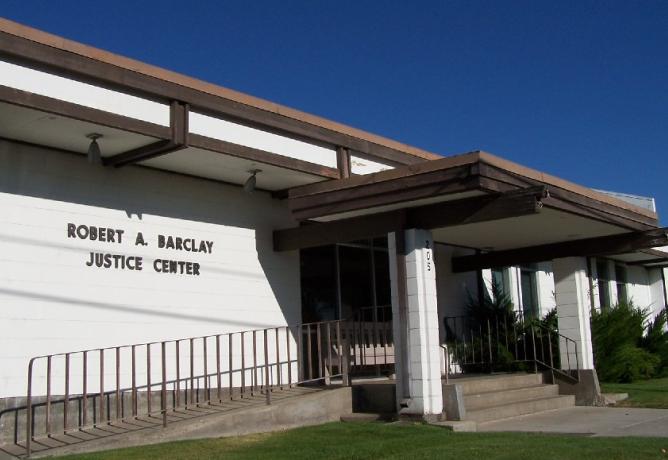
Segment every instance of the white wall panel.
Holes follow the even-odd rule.
[[[170,113],[168,105],[126,94],[26,67],[6,62],[0,60],[0,84],[9,87],[109,112],[165,126],[170,126]]]
[[[632,301],[635,306],[648,310],[648,312],[653,312],[655,308],[655,300],[652,298],[650,286],[650,282],[647,269],[642,266],[633,266],[627,265],[626,270],[627,282],[626,287],[628,300]]]
[[[469,294],[475,298],[477,297],[477,287],[476,272],[452,273],[451,257],[475,254],[474,251],[441,244],[436,244],[434,248],[434,255],[436,266],[436,277],[438,312],[439,319],[440,337],[442,343],[445,339],[444,317],[458,317],[467,315],[467,305]],[[450,328],[454,327],[454,320],[449,320]]]
[[[556,308],[554,275],[552,271],[552,266],[551,262],[542,262],[537,265],[538,271],[536,272],[538,297],[539,303],[539,313],[542,318],[552,310]]]
[[[190,132],[196,134],[254,148],[281,155],[333,168],[337,168],[336,151],[332,148],[327,148],[295,139],[264,131],[229,121],[193,112],[191,112],[189,124]]]
[[[32,355],[211,334],[298,323],[300,316],[299,260],[296,252],[276,253],[272,250],[272,229],[294,225],[284,204],[263,193],[245,195],[240,188],[136,167],[114,170],[89,165],[83,157],[0,141],[0,258],[0,397],[25,394],[27,363]],[[125,230],[121,244],[68,238],[67,223],[91,225]],[[91,251],[144,257],[142,271],[85,266]],[[196,253],[156,247],[159,234],[213,241],[212,253]],[[200,263],[200,276],[157,273],[151,265],[157,257]],[[135,236],[141,231],[148,246],[135,245]]]
[[[357,156],[351,154],[351,173],[361,175],[369,174],[390,169],[393,169],[393,166],[381,163]]]

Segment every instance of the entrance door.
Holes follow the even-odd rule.
[[[389,254],[387,248],[387,237],[303,250],[301,252],[302,322],[309,323],[338,319],[347,320],[344,335],[350,347],[350,360],[353,372],[373,372],[377,374],[394,363],[394,354],[392,344],[392,320],[389,263]]]
[[[337,319],[353,319],[362,314],[368,316],[370,311],[390,309],[390,290],[389,257],[387,246],[387,237],[307,249],[301,252],[302,322],[313,322]],[[379,318],[378,313],[372,313],[373,318]],[[388,316],[386,311],[381,315]]]

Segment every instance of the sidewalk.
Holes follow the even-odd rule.
[[[477,432],[532,432],[574,434],[597,436],[629,436],[668,437],[668,410],[660,409],[593,407],[576,406],[575,407],[545,412],[498,421],[478,424]]]

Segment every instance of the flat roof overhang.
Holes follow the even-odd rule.
[[[250,124],[258,128],[347,149],[398,165],[411,164],[438,158],[436,154],[307,113],[206,82],[50,34],[0,17],[0,57],[11,62],[28,65],[85,82],[168,103],[178,101],[204,113]]]
[[[290,250],[372,237],[409,228],[430,228],[435,241],[479,250],[482,254],[461,260],[455,259],[453,268],[457,271],[546,260],[575,255],[604,255],[633,263],[662,258],[665,253],[650,248],[668,244],[665,229],[659,229],[656,213],[582,186],[521,166],[484,152],[473,152],[465,154],[398,168],[369,175],[296,187],[287,192],[288,205],[296,219],[304,222],[300,227],[275,231],[275,250]]]
[[[85,155],[90,141],[85,135],[93,132],[101,134],[102,163],[106,166],[116,168],[132,164],[228,183],[243,184],[248,177],[248,170],[259,168],[263,172],[258,179],[258,189],[275,192],[291,187],[341,177],[337,169],[246,146],[194,134],[188,131],[188,106],[175,102],[166,107],[170,114],[169,127],[45,96],[0,85],[0,139],[45,147],[65,152]]]

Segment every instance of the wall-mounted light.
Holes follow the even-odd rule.
[[[250,176],[246,181],[243,186],[244,191],[249,194],[253,193],[255,190],[257,181],[256,174],[262,171],[259,169],[252,169],[247,172],[251,174]]]
[[[91,133],[85,136],[91,140],[88,150],[87,155],[89,163],[94,164],[101,164],[102,162],[101,151],[97,139],[101,138],[104,136],[98,133]]]

